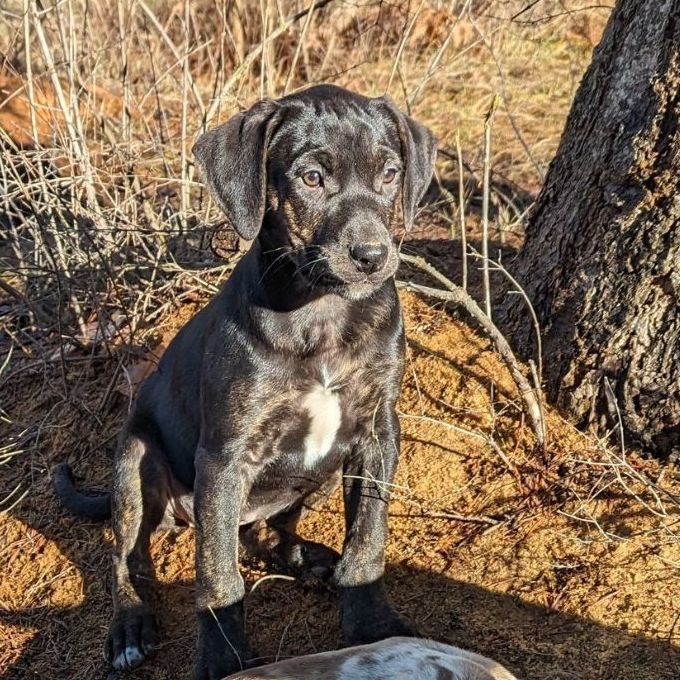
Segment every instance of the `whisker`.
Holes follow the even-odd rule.
[[[419,253],[418,249],[408,245],[406,243],[402,243],[398,249],[398,251],[403,251],[407,253],[414,254],[418,255]]]
[[[259,283],[262,283],[265,277],[278,261],[290,254],[288,251],[283,253],[276,257],[264,271],[261,276]]]
[[[322,261],[330,259],[327,257],[329,256],[321,256],[321,257],[306,263],[297,269],[296,268],[296,273],[300,272],[307,267],[314,265]]]
[[[317,263],[323,259],[329,259],[327,258],[322,258],[318,260],[312,262],[312,266],[310,270],[308,280],[313,276],[313,273]],[[312,288],[313,290],[313,285]]]
[[[262,251],[262,254],[268,254],[282,250],[291,248],[289,247],[291,246],[281,246],[281,247],[270,249],[271,250]],[[294,250],[290,251],[294,253]]]
[[[265,277],[279,260],[285,258],[285,256],[303,252],[309,248],[309,246],[303,246],[296,248],[290,248],[290,246],[284,246],[264,252],[274,252],[278,250],[285,249],[285,252],[277,256],[269,265],[262,274],[259,282],[262,283]]]
[[[319,281],[323,279],[326,273],[326,272],[321,271],[314,280],[310,282],[310,289],[313,291],[316,287]]]

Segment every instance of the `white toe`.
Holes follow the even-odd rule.
[[[144,655],[139,648],[132,646],[127,646],[124,653],[127,660],[128,668],[134,668],[140,664],[141,664],[144,659]]]
[[[121,670],[131,669],[136,667],[141,664],[144,659],[144,654],[137,647],[131,646],[127,646],[124,651],[118,654],[113,661],[114,668]]]

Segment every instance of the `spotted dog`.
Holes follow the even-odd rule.
[[[377,680],[411,678],[415,680],[517,680],[508,670],[489,658],[448,645],[428,640],[396,637],[375,643],[288,659],[230,676],[230,680]]]
[[[154,649],[157,637],[146,587],[154,572],[148,549],[153,530],[182,523],[195,526],[198,635],[195,678],[220,678],[241,668],[249,655],[244,632],[244,586],[238,563],[239,539],[250,550],[277,563],[330,576],[339,590],[342,634],[349,645],[412,633],[411,626],[388,604],[383,585],[388,493],[397,465],[400,431],[395,408],[403,372],[404,336],[402,316],[394,282],[399,257],[391,236],[397,226],[409,226],[431,180],[436,144],[431,132],[399,111],[388,97],[369,98],[325,84],[276,100],[263,100],[199,138],[193,150],[214,198],[239,236],[254,242],[217,296],[181,329],[141,389],[121,435],[115,459],[111,497],[92,498],[77,492],[65,464],[54,471],[55,486],[65,506],[77,514],[102,518],[111,515],[115,539],[113,559],[113,616],[104,653],[116,669],[135,668]],[[346,533],[342,554],[297,537],[294,526],[306,508],[326,498],[341,483],[344,490]]]

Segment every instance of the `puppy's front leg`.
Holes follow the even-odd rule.
[[[394,636],[409,636],[417,634],[410,623],[393,609],[386,597],[383,581],[385,544],[387,533],[387,515],[390,487],[394,479],[399,451],[400,426],[393,405],[379,409],[371,430],[357,446],[351,457],[345,464],[343,481],[346,525],[346,536],[341,559],[336,568],[335,581],[340,588],[342,633],[347,645],[368,643]]]
[[[247,483],[235,452],[226,447],[216,452],[199,446],[196,457],[196,472],[194,497],[196,526],[196,577],[198,620],[198,641],[195,680],[210,680],[222,678],[245,667],[246,646],[243,609],[244,587],[238,564],[239,519],[241,508],[247,489]]]

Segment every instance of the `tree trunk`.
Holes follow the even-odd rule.
[[[657,455],[680,453],[680,0],[619,0],[577,93],[560,144],[528,226],[525,244],[511,268],[535,307],[543,333],[544,379],[548,397],[583,426],[594,425],[602,432],[619,424],[618,409],[627,441]],[[522,353],[529,356],[535,343],[529,314],[517,294],[506,297],[498,317]]]

